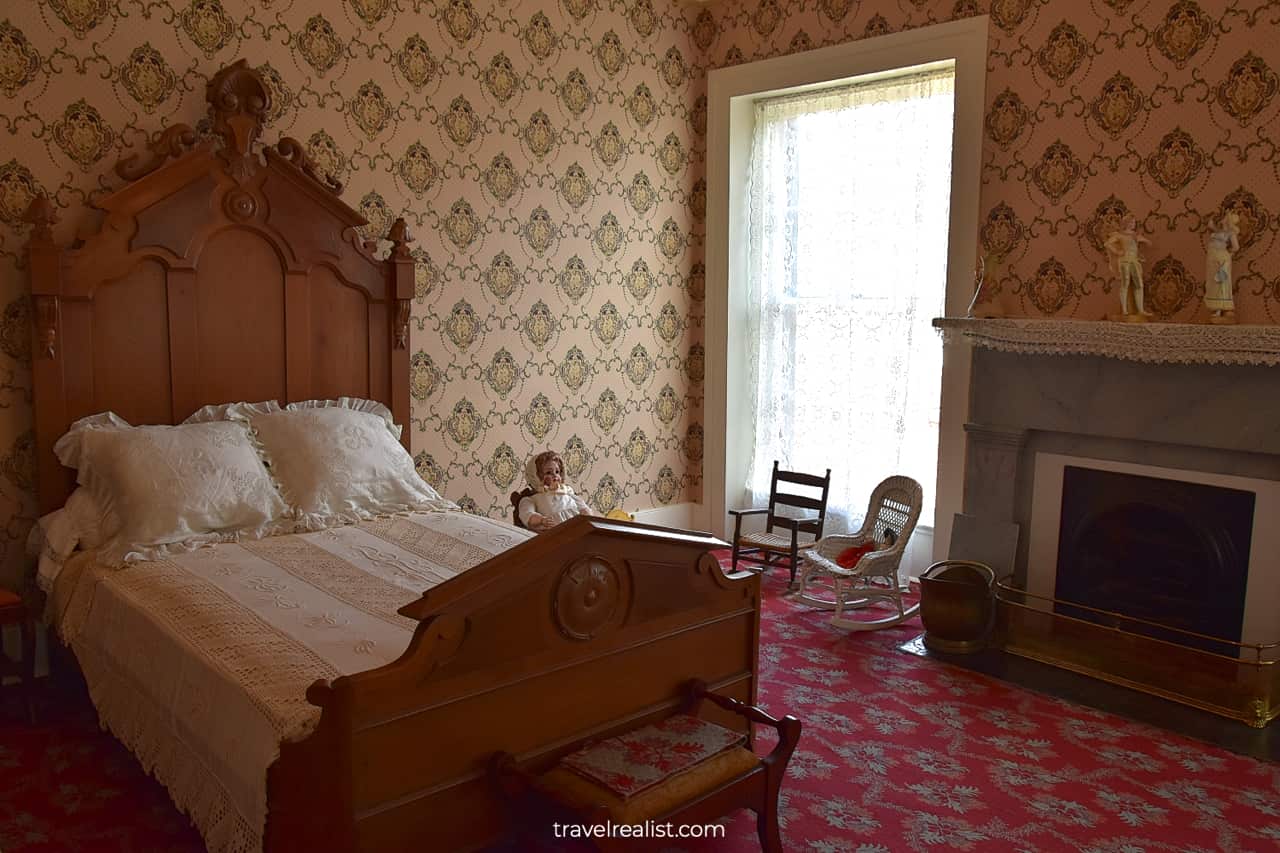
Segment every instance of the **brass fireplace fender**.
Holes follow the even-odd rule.
[[[1147,620],[1029,592],[1007,582],[996,583],[996,642],[1007,652],[1247,723],[1261,729],[1280,714],[1280,641],[1264,643],[1243,643],[1191,632]],[[1119,625],[1144,625],[1187,637],[1210,641],[1237,649],[1235,658],[1126,630]],[[1113,624],[1101,624],[1055,612],[1056,604],[1099,615]]]

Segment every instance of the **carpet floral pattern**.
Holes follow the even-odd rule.
[[[84,693],[45,688],[41,693],[39,725],[27,727],[19,703],[10,690],[0,691],[0,849],[8,853],[135,853],[150,851],[169,853],[201,853],[205,848],[196,830],[174,806],[161,784],[147,776],[126,748],[98,727],[92,706]]]
[[[1085,851],[1092,853],[1138,853],[1142,851],[1248,851],[1274,849],[1280,844],[1280,768],[1101,712],[1035,693],[972,672],[898,651],[896,646],[920,634],[919,621],[859,636],[830,627],[823,615],[782,595],[785,585],[781,573],[767,580],[761,642],[761,704],[775,714],[790,712],[801,718],[805,727],[784,787],[781,820],[786,849],[867,853],[934,850]],[[698,850],[756,850],[754,821],[738,819],[730,826],[728,842],[707,843]]]
[[[1157,851],[1262,851],[1280,847],[1280,766],[1247,758],[1118,717],[1034,693],[953,666],[899,652],[896,647],[921,631],[918,622],[859,636],[832,629],[822,615],[786,598],[782,572],[766,579],[761,640],[761,704],[775,714],[790,712],[801,718],[805,728],[783,789],[781,823],[787,851],[894,853],[898,851],[1086,851],[1090,853],[1153,853]],[[6,699],[0,712],[0,848],[9,853],[136,850],[199,851],[199,839],[154,784],[111,737],[97,731],[84,700],[47,709],[45,725],[32,729],[18,722],[17,703]],[[758,851],[752,816],[744,813],[729,821],[726,839],[666,848],[690,851]],[[768,750],[773,744],[761,736],[757,749]]]

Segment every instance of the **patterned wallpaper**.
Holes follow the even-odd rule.
[[[528,454],[548,445],[565,455],[570,482],[599,508],[639,508],[699,498],[701,485],[705,69],[893,32],[983,12],[992,14],[980,234],[995,305],[1009,315],[1099,318],[1118,303],[1100,244],[1110,226],[1132,211],[1147,237],[1148,304],[1166,320],[1202,321],[1204,229],[1226,207],[1241,214],[1237,306],[1242,322],[1280,323],[1280,182],[1276,173],[1277,10],[1274,0],[717,0],[702,5],[670,0],[22,0],[0,12],[0,501],[2,561],[12,574],[33,509],[28,325],[19,215],[37,188],[54,194],[68,237],[85,203],[118,185],[110,166],[160,127],[202,116],[204,81],[239,56],[264,71],[276,94],[272,132],[304,139],[312,156],[346,184],[345,197],[381,231],[399,214],[414,226],[420,273],[413,315],[413,448],[421,473],[450,497],[479,512],[502,516]]]
[[[979,239],[986,262],[988,289],[997,312],[1011,316],[1054,316],[1094,320],[1119,311],[1118,291],[1102,243],[1129,212],[1151,243],[1144,248],[1147,306],[1162,320],[1202,323],[1207,228],[1228,208],[1240,214],[1240,252],[1234,257],[1237,315],[1241,323],[1280,323],[1280,159],[1277,155],[1280,72],[1280,10],[1274,0],[797,0],[724,0],[711,6],[714,24],[694,25],[694,42],[709,53],[711,66],[730,65],[988,12],[991,18]]]

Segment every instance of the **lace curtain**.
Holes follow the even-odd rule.
[[[942,346],[930,323],[944,309],[955,75],[951,69],[902,76],[758,102],[750,169],[748,335],[753,351],[754,451],[744,497],[757,507],[767,502],[773,460],[784,468],[819,474],[832,469],[828,532],[859,528],[873,487],[884,477],[900,472],[920,481],[926,496],[920,524],[932,524],[936,475]]]

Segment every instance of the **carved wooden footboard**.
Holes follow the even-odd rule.
[[[680,685],[697,676],[723,694],[754,703],[759,616],[759,578],[746,572],[727,578],[707,550],[724,545],[708,535],[579,516],[437,587],[400,612],[421,622],[405,655],[386,667],[313,685],[307,697],[324,710],[317,730],[307,740],[285,745],[268,778],[267,850],[439,851],[476,849],[502,836],[508,823],[484,775],[486,761],[497,751],[508,751],[528,767],[551,763],[584,740],[610,734],[672,712]],[[741,719],[725,714],[720,723],[741,727]]]

